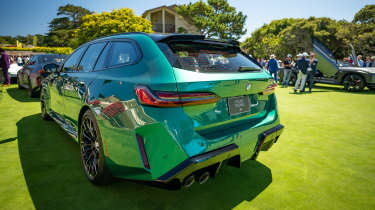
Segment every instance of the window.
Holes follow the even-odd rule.
[[[173,67],[199,72],[206,72],[223,73],[238,72],[241,67],[248,67],[261,70],[261,68],[250,59],[243,54],[238,48],[228,45],[215,44],[208,42],[203,42],[186,41],[184,42],[173,42],[168,44],[164,43],[158,43],[159,47]]]
[[[52,63],[56,63],[58,64],[63,62],[65,55],[40,55],[38,60],[39,62],[40,63],[45,64]]]
[[[108,54],[109,54],[111,47],[111,43],[108,43],[105,47],[105,48],[102,53],[101,53],[97,62],[95,66],[95,70],[101,70],[107,67]]]
[[[101,42],[99,43],[93,44],[89,46],[89,47],[85,53],[78,67],[77,66],[77,71],[84,72],[88,72],[92,70],[93,70],[95,64],[100,53],[106,44],[105,42]]]
[[[77,49],[67,60],[64,64],[63,71],[74,71],[80,59],[82,54],[85,50],[88,47],[84,47]]]
[[[138,55],[136,50],[134,46],[129,42],[112,42],[111,52],[109,58],[109,67],[121,65],[126,65],[134,63],[137,59]]]

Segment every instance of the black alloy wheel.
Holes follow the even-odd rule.
[[[20,80],[18,74],[17,75],[17,81],[18,89],[24,89],[24,87],[20,84]]]
[[[35,92],[34,92],[32,87],[30,78],[28,78],[28,87],[27,92],[28,90],[28,96],[31,97],[35,97]]]
[[[365,83],[363,79],[360,75],[356,74],[350,74],[345,77],[343,82],[344,88],[347,91],[354,92],[358,92],[363,90],[365,86]]]
[[[86,175],[91,182],[95,184],[108,184],[111,180],[111,176],[109,171],[107,167],[106,167],[102,141],[98,126],[96,122],[95,117],[91,111],[87,110],[84,114],[81,121],[80,128],[80,136],[79,134],[80,146],[81,158],[82,162]]]

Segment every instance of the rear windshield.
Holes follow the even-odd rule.
[[[173,67],[199,72],[214,73],[222,73],[239,72],[240,68],[247,67],[254,69],[261,70],[261,68],[247,56],[242,53],[239,48],[228,45],[212,44],[212,42],[205,42],[186,41],[182,42],[158,43],[158,45]]]
[[[40,55],[38,59],[39,61],[39,63],[56,63],[58,64],[63,62],[65,57],[64,55]]]

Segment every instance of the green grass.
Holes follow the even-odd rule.
[[[78,145],[53,122],[45,122],[40,118],[38,99],[29,99],[24,90],[18,90],[15,85],[4,89],[0,95],[0,209],[143,209],[311,209],[375,209],[375,92],[366,91],[360,94],[343,92],[340,88],[332,86],[320,86],[312,94],[291,95],[291,89],[278,89],[277,93],[281,120],[286,128],[281,138],[269,151],[261,153],[257,161],[246,161],[241,169],[224,166],[218,175],[203,185],[194,184],[191,188],[178,191],[171,191],[148,184],[117,179],[112,185],[101,187],[94,186],[87,181],[80,165]]]

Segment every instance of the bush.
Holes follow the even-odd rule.
[[[72,48],[68,47],[38,47],[30,48],[12,47],[2,47],[4,50],[9,51],[24,51],[41,52],[57,54],[71,54],[73,50]]]

